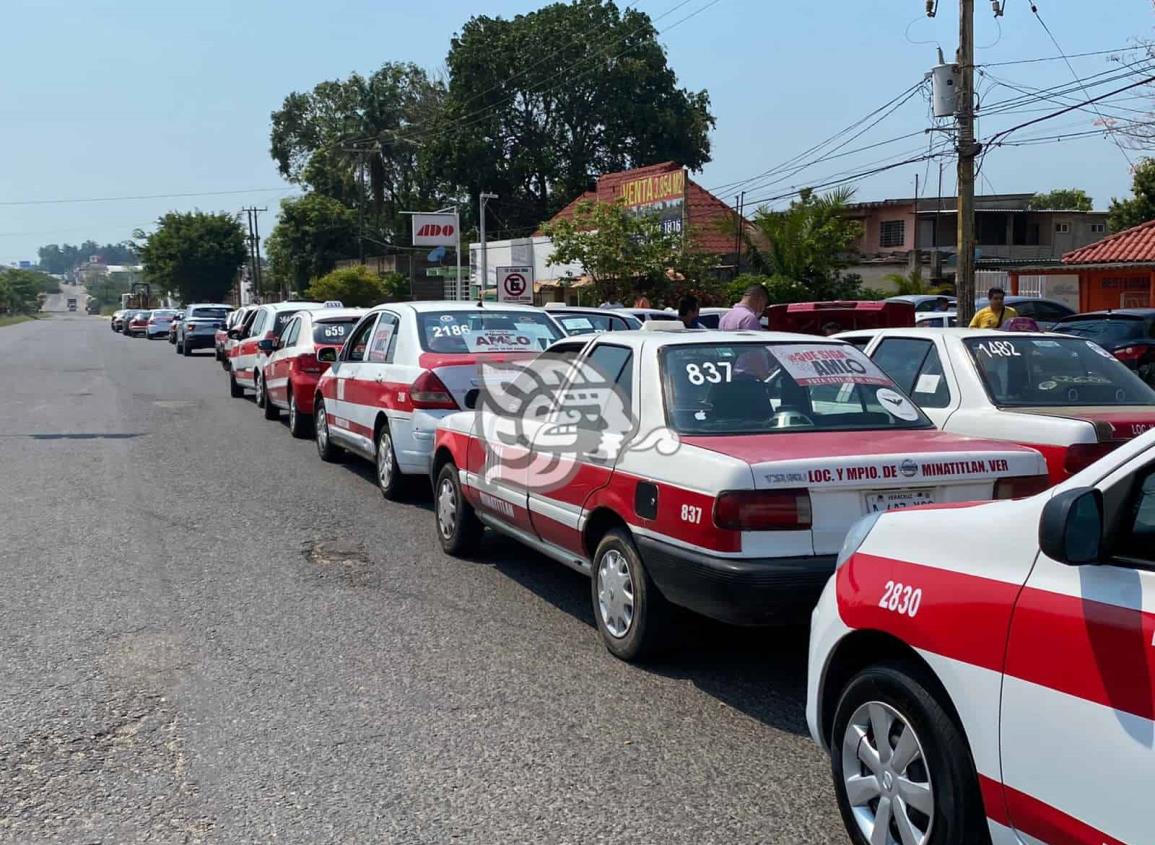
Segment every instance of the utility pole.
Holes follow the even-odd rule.
[[[250,283],[258,296],[263,296],[263,289],[260,260],[258,213],[268,210],[264,208],[248,207],[242,209],[247,218],[249,234],[247,239],[248,243],[250,264]]]
[[[975,139],[974,114],[974,0],[959,0],[959,45],[957,57],[959,76],[957,111],[957,137],[958,153],[957,176],[958,188],[957,211],[957,251],[956,288],[958,320],[960,326],[969,325],[974,313],[975,295],[975,253],[976,249],[974,204],[975,160],[980,148]]]
[[[499,198],[495,193],[479,192],[479,209],[480,213],[479,224],[480,248],[480,268],[479,303],[484,301],[484,296],[487,285],[487,274],[488,270],[487,263],[486,224],[486,207],[488,200]]]

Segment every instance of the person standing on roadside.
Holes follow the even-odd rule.
[[[694,295],[688,295],[683,297],[679,300],[678,311],[678,316],[686,329],[701,329],[703,327],[699,321],[700,305],[699,300]]]
[[[988,306],[976,312],[970,324],[970,328],[995,329],[1003,328],[1006,323],[1018,317],[1016,310],[1005,305],[1005,292],[1002,288],[994,287],[988,291]]]
[[[729,331],[752,330],[762,330],[761,317],[769,305],[770,299],[768,291],[763,284],[753,284],[746,289],[741,300],[722,316],[719,322],[719,329]]]

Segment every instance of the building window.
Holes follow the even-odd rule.
[[[1093,234],[1106,234],[1106,223],[1090,223],[1090,232]]]
[[[1060,222],[1055,224],[1055,232],[1058,234],[1070,234],[1070,222]]]
[[[901,220],[895,221],[882,221],[880,228],[880,248],[887,248],[902,247],[905,242],[905,221]]]

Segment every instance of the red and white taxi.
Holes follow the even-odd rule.
[[[229,351],[240,341],[230,336],[231,329],[242,327],[247,319],[258,306],[254,305],[247,305],[230,312],[223,327],[217,329],[214,334],[214,344],[216,360],[221,363],[222,367],[228,370]]]
[[[266,419],[274,420],[279,418],[281,410],[288,411],[290,434],[301,439],[310,436],[312,429],[313,401],[319,378],[330,365],[318,359],[318,353],[324,349],[338,350],[367,311],[362,308],[325,308],[298,311],[289,321],[279,339],[265,339],[258,342],[260,349],[269,353],[263,372],[265,401],[264,414]]]
[[[915,328],[846,333],[837,336],[860,346],[919,406],[938,427],[947,432],[1016,442],[1039,450],[1046,458],[1053,483],[1062,481],[1125,442],[1155,426],[1155,391],[1115,358],[1091,340],[1047,333],[1012,333],[990,330]]]
[[[235,398],[243,396],[245,390],[255,391],[258,408],[265,406],[265,397],[262,371],[269,352],[259,347],[260,340],[271,341],[280,337],[289,320],[299,311],[325,307],[319,302],[295,301],[263,304],[256,307],[240,326],[229,330],[228,335],[239,342],[228,349],[227,367],[230,395]]]
[[[317,358],[332,365],[319,380],[314,403],[314,427],[318,451],[323,460],[337,460],[345,449],[376,463],[378,486],[386,498],[395,498],[402,490],[406,476],[428,476],[436,426],[441,417],[465,407],[465,396],[479,384],[480,362],[498,363],[534,357],[565,333],[544,311],[529,306],[432,301],[378,305],[362,319],[339,352],[322,348]]]
[[[843,342],[785,333],[680,331],[677,324],[654,322],[641,331],[599,334],[560,342],[524,373],[506,377],[486,371],[477,412],[449,415],[438,428],[433,468],[437,533],[446,552],[468,554],[484,525],[502,532],[591,577],[594,614],[609,651],[624,659],[637,659],[663,644],[671,603],[726,622],[769,625],[806,616],[834,568],[835,556],[849,527],[868,511],[1023,495],[1046,486],[1045,462],[1034,449],[943,434],[864,355]]]
[[[966,843],[1076,845],[1138,845],[1155,841],[1155,821],[1150,802],[1155,790],[1155,433],[1148,433],[1121,447],[1047,493],[1023,500],[878,515],[864,519],[849,532],[832,577],[812,616],[807,712],[811,733],[831,755],[836,797],[855,843]]]

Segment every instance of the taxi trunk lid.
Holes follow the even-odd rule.
[[[482,381],[482,365],[493,365],[532,360],[537,357],[536,353],[473,353],[447,354],[427,353],[420,356],[419,365],[436,376],[450,393],[460,409],[466,409],[465,396],[471,389],[480,388]]]
[[[1130,440],[1155,428],[1155,406],[1138,406],[1067,407],[1047,407],[1006,409],[1017,414],[1047,416],[1086,422],[1095,427],[1098,442],[1124,442]]]
[[[837,553],[851,524],[872,511],[993,499],[999,479],[1046,476],[1046,460],[1034,450],[1009,444],[961,437],[931,430],[896,432],[813,432],[714,437],[685,437],[682,442],[743,460],[750,465],[755,490],[797,489],[809,492],[812,514],[812,537],[815,555]],[[774,542],[772,536],[759,541]]]

